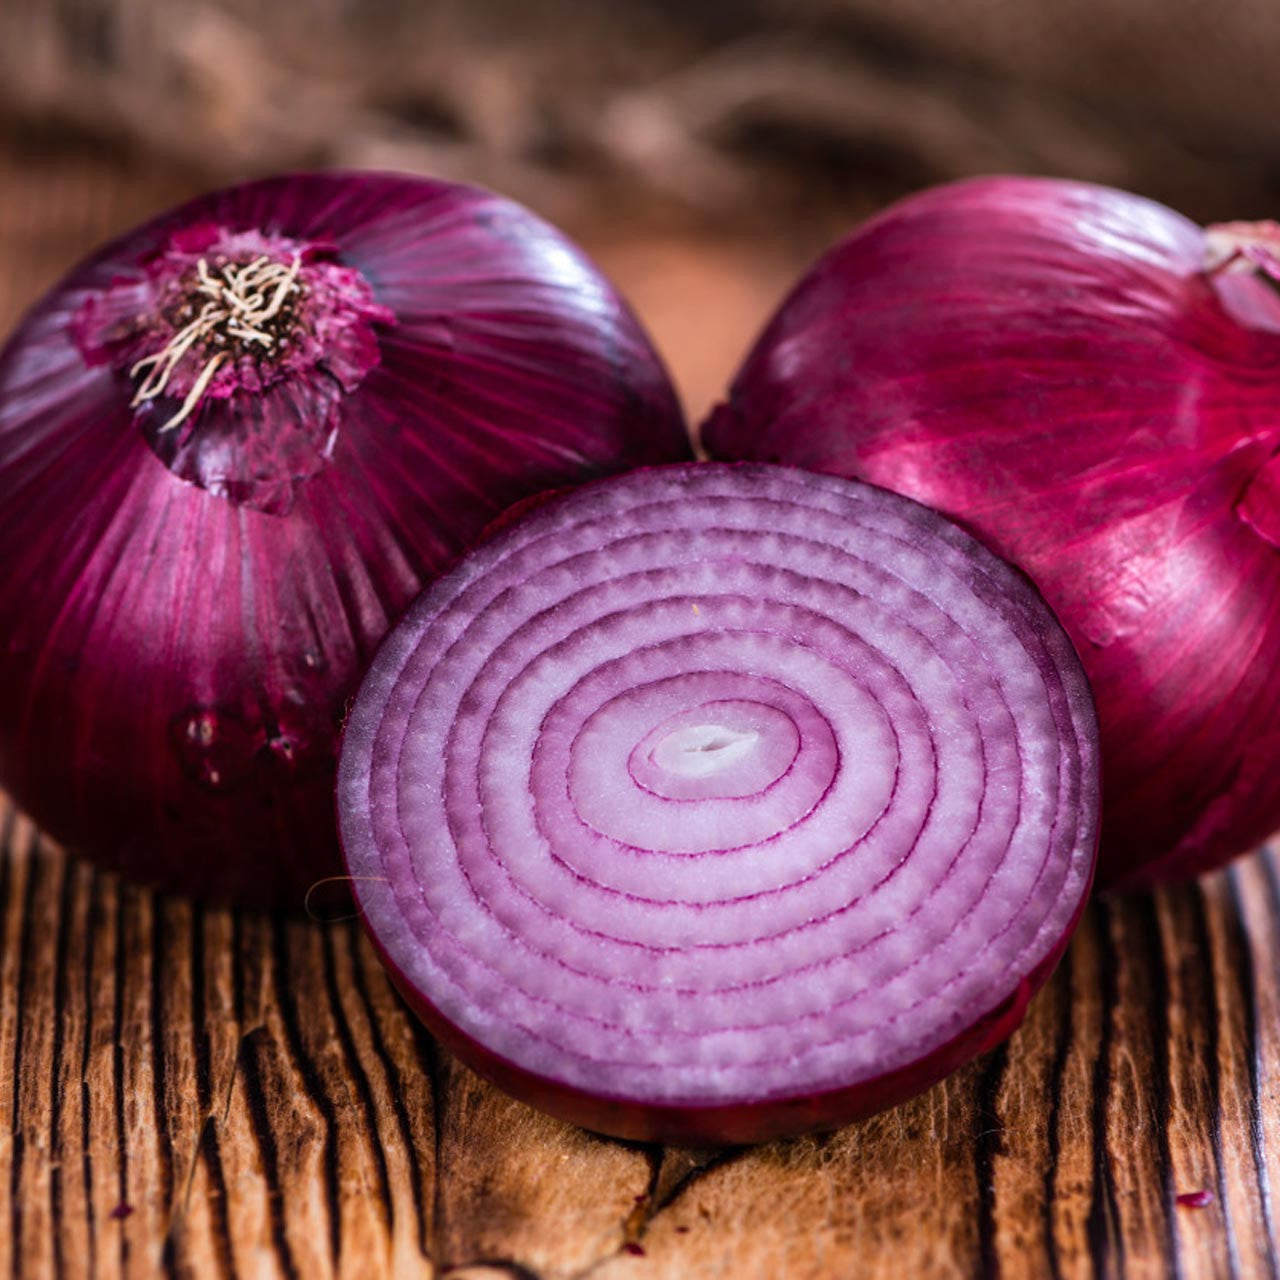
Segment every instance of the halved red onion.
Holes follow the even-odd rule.
[[[581,1124],[621,1136],[692,1143],[754,1140],[840,1123],[914,1093],[1009,1033],[1064,949],[1092,880],[1098,810],[1097,736],[1091,694],[1070,642],[1031,583],[936,513],[874,487],[774,466],[704,464],[649,469],[587,486],[537,509],[472,553],[423,595],[383,646],[356,700],[344,737],[338,791],[342,841],[366,925],[410,1003],[455,1052],[516,1095]]]

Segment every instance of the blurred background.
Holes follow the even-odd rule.
[[[522,200],[577,235],[629,295],[664,351],[695,420],[715,400],[744,348],[796,273],[834,238],[891,198],[927,184],[978,172],[1011,171],[1075,176],[1146,192],[1201,220],[1266,217],[1280,211],[1280,5],[1274,0],[712,0],[0,0],[0,332],[78,256],[107,235],[200,189],[276,170],[323,166],[395,167],[479,182]]]

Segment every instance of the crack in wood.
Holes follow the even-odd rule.
[[[377,1135],[377,1119],[369,1080],[360,1059],[353,1033],[344,1010],[335,970],[334,945],[335,929],[332,924],[323,928],[323,964],[325,989],[346,1068],[340,1080],[351,1114],[361,1113],[364,1118],[363,1130],[369,1135]],[[378,1183],[375,1194],[362,1164],[360,1172],[361,1181],[366,1197],[381,1208],[387,1233],[394,1230],[394,1204],[385,1152],[375,1136],[369,1142]]]
[[[998,1098],[1008,1061],[1008,1046],[1002,1044],[988,1055],[977,1081],[975,1101],[975,1117],[979,1126],[974,1142],[974,1168],[978,1194],[978,1250],[984,1274],[993,1277],[1000,1273],[996,1239],[997,1219],[996,1208],[995,1161],[1002,1148],[1003,1126],[998,1109]]]
[[[176,1249],[176,1242],[188,1209],[203,1153],[212,1144],[216,1150],[218,1130],[227,1124],[238,1074],[241,1057],[251,1039],[267,1029],[260,1024],[241,1033],[236,1046],[229,1056],[230,1068],[217,1106],[208,1106],[195,1136],[188,1170],[180,1202],[176,1201],[164,1239],[164,1249],[172,1254]],[[235,1276],[234,1262],[228,1252],[224,1260],[228,1274]]]
[[[1226,917],[1232,951],[1237,960],[1235,967],[1240,979],[1249,1088],[1248,1111],[1249,1147],[1258,1194],[1266,1252],[1266,1269],[1269,1280],[1277,1279],[1276,1233],[1272,1200],[1267,1172],[1261,1098],[1262,1052],[1258,1036],[1259,1009],[1255,964],[1246,928],[1239,867],[1232,867],[1224,874],[1230,909]],[[1263,850],[1260,861],[1271,863],[1271,849]]]
[[[496,1280],[493,1272],[500,1272],[514,1280],[544,1280],[540,1273],[516,1260],[507,1258],[490,1258],[484,1257],[448,1267],[440,1273],[441,1280],[486,1280],[485,1272],[490,1280]]]
[[[1065,1075],[1073,1038],[1073,1007],[1074,982],[1072,960],[1068,957],[1053,981],[1058,993],[1059,1014],[1055,1030],[1049,1081],[1049,1111],[1047,1119],[1047,1156],[1042,1182],[1043,1207],[1042,1226],[1050,1272],[1050,1280],[1061,1280],[1062,1270],[1058,1242],[1053,1220],[1053,1210],[1062,1143],[1061,1125],[1062,1119],[1061,1106]]]

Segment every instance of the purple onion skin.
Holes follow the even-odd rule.
[[[409,601],[506,507],[533,494],[635,466],[689,456],[682,416],[664,368],[628,307],[570,241],[522,208],[488,192],[404,175],[327,173],[269,179],[200,198],[121,237],[83,262],[29,312],[0,358],[0,782],[52,835],[139,881],[206,896],[299,906],[309,883],[340,868],[332,809],[336,746],[345,706],[378,642]],[[129,305],[147,294],[147,263],[217,238],[213,229],[257,232],[316,247],[315,300],[332,285],[332,327],[261,391],[244,390],[252,361],[225,366],[193,417],[176,430],[162,429],[181,402],[172,395],[129,407],[138,384],[127,366],[159,342],[130,324]],[[198,362],[176,374],[171,391],[191,385]]]
[[[1280,463],[1280,304],[1270,280],[1205,273],[1206,232],[1170,209],[1122,192],[1074,182],[988,177],[935,189],[891,207],[830,251],[804,278],[768,324],[701,436],[712,458],[778,461],[885,485],[945,512],[1032,576],[1072,636],[1093,684],[1101,719],[1105,800],[1098,882],[1105,887],[1137,888],[1190,877],[1227,862],[1280,828]],[[1274,251],[1259,270],[1276,274]]]
[[[449,1022],[401,972],[372,934],[368,935],[398,992],[431,1033],[472,1070],[514,1097],[563,1120],[606,1135],[634,1141],[693,1146],[741,1145],[767,1142],[808,1133],[828,1132],[898,1105],[922,1093],[977,1058],[1004,1043],[1021,1026],[1030,1002],[1052,975],[1070,943],[1086,904],[1083,897],[1075,917],[1054,950],[1024,981],[1017,991],[949,1042],[901,1071],[839,1090],[721,1106],[662,1106],[589,1094],[527,1070],[494,1053]]]

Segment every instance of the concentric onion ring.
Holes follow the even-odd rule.
[[[539,508],[475,551],[422,597],[380,651],[347,723],[338,784],[342,840],[366,925],[410,1003],[459,1055],[512,1092],[576,1122],[623,1136],[690,1142],[753,1140],[841,1122],[907,1096],[1008,1034],[1061,953],[1088,892],[1094,861],[1098,805],[1096,726],[1090,692],[1071,644],[1030,582],[935,513],[879,489],[775,466],[707,464],[654,469],[591,485]]]

